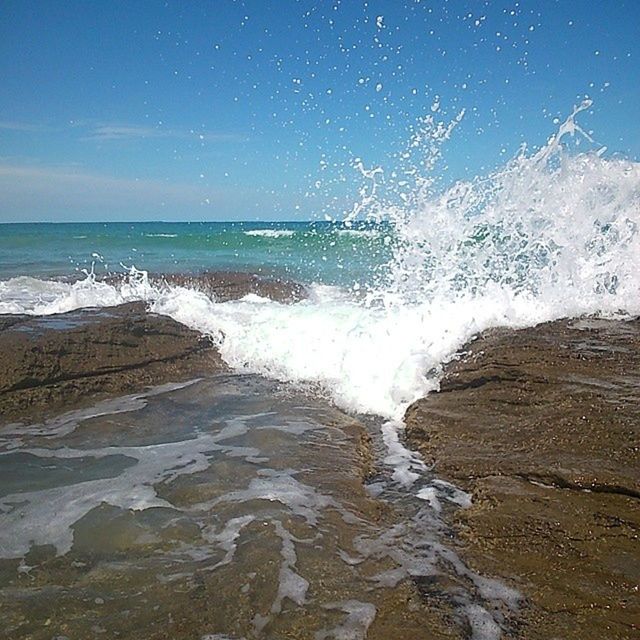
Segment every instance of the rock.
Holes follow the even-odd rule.
[[[150,276],[151,281],[155,283],[164,283],[192,288],[206,294],[217,302],[224,302],[229,300],[241,298],[249,294],[253,294],[272,299],[277,302],[289,303],[299,301],[305,298],[307,294],[304,286],[298,283],[276,277],[263,276],[258,274],[239,272],[206,272],[196,275],[172,274],[161,276]]]
[[[524,330],[494,330],[484,333],[446,367],[440,390],[413,404],[406,413],[406,435],[410,445],[420,450],[437,474],[450,479],[473,493],[473,507],[458,513],[455,524],[467,559],[476,570],[510,580],[529,598],[518,637],[592,640],[637,637],[640,616],[638,534],[640,527],[640,321],[581,320],[552,322]]]
[[[130,303],[111,308],[79,310],[67,313],[40,317],[20,316],[0,316],[0,421],[18,420],[22,421],[87,402],[116,393],[136,391],[153,384],[183,380],[226,368],[220,356],[209,339],[165,316],[148,313],[143,303]]]

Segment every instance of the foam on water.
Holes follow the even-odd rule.
[[[34,491],[21,490],[0,496],[0,558],[22,557],[33,544],[52,544],[60,555],[67,553],[73,544],[73,524],[101,504],[139,511],[155,507],[172,507],[170,503],[158,495],[153,485],[170,482],[181,476],[197,473],[209,467],[211,454],[217,452],[253,463],[264,462],[255,448],[229,445],[224,441],[245,434],[248,428],[243,415],[230,420],[216,435],[199,433],[191,439],[146,444],[138,446],[112,446],[95,449],[76,449],[68,447],[53,449],[35,447],[28,449],[29,454],[42,461],[51,460],[75,459],[81,462],[102,459],[125,458],[130,464],[116,477],[107,477]],[[229,523],[220,534],[206,529],[204,537],[222,548],[227,554],[219,566],[227,564],[233,556],[235,539],[243,527],[250,523],[250,519],[239,519]],[[24,441],[25,437],[43,437],[39,430],[17,428],[18,437],[10,430],[2,432],[0,459],[4,462]],[[298,487],[292,477],[284,473],[282,479],[282,497],[277,493],[266,495],[266,499],[280,499],[287,505],[287,500],[302,509],[305,496],[297,493]],[[150,398],[171,390],[183,388],[188,385],[166,385],[151,392],[128,398],[132,402],[117,408],[109,414],[139,410]],[[105,405],[100,405],[84,413],[68,414],[72,424],[105,414]],[[68,435],[69,430],[59,429],[54,433],[46,433],[46,439]],[[306,500],[304,504],[309,505],[306,514],[311,514],[314,503]],[[4,445],[8,439],[10,446]]]
[[[206,527],[202,532],[203,538],[212,543],[217,545],[225,551],[225,557],[210,568],[211,571],[215,570],[232,562],[237,548],[237,541],[243,529],[256,519],[253,515],[248,514],[230,520],[225,524],[221,532],[217,533],[212,530],[212,526]]]
[[[145,272],[131,267],[118,283],[109,283],[97,280],[93,272],[85,272],[85,278],[72,282],[44,280],[27,276],[21,276],[0,282],[0,313],[15,314],[48,315],[66,312],[81,308],[92,307],[107,307],[140,300],[151,300],[160,295],[160,290],[151,285]]]
[[[112,398],[101,401],[89,408],[72,410],[53,417],[41,423],[26,425],[19,423],[9,423],[0,427],[0,450],[4,445],[8,450],[22,446],[26,436],[31,437],[37,436],[46,439],[54,439],[72,433],[82,421],[107,415],[113,415],[135,411],[145,406],[149,398],[189,386],[197,380],[180,383],[169,383],[157,386],[145,392]]]
[[[214,337],[225,360],[236,369],[288,381],[314,383],[326,390],[340,407],[353,411],[377,414],[398,422],[409,404],[437,386],[441,367],[474,334],[493,326],[521,327],[570,315],[640,313],[640,235],[640,163],[605,157],[601,150],[579,152],[571,147],[571,136],[582,134],[575,117],[591,103],[579,105],[544,146],[532,154],[525,150],[493,174],[439,190],[434,175],[444,142],[451,136],[462,114],[447,125],[427,115],[416,129],[403,156],[404,165],[382,183],[382,169],[361,170],[368,185],[352,214],[374,221],[391,221],[393,257],[382,271],[386,274],[383,284],[358,283],[350,290],[314,285],[308,300],[288,306],[254,296],[219,304],[203,294],[184,287],[153,287],[143,272],[133,269],[121,283],[98,282],[91,274],[76,283],[48,282],[31,278],[16,278],[0,283],[0,312],[49,314],[86,306],[105,306],[138,299],[148,300],[151,310],[162,313]],[[257,229],[245,233],[272,238],[294,233],[286,230]]]
[[[375,606],[370,603],[361,602],[356,600],[332,603],[324,606],[325,608],[338,610],[346,614],[346,617],[342,624],[329,630],[318,631],[314,636],[315,640],[324,640],[331,637],[335,640],[360,640],[366,638],[368,628],[370,627],[377,613]]]
[[[248,236],[260,237],[269,238],[281,238],[290,237],[294,236],[296,232],[294,230],[282,229],[257,229],[253,230],[245,231],[244,234]]]

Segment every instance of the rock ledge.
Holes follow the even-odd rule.
[[[447,477],[474,494],[474,506],[455,517],[465,556],[477,570],[511,580],[530,599],[519,638],[595,640],[638,637],[640,564],[638,533],[640,526],[640,321],[581,320],[552,322],[524,330],[492,330],[483,334],[446,367],[440,390],[413,404],[406,413],[406,436],[411,446],[420,450],[437,474]]]

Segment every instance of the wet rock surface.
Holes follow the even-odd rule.
[[[478,571],[505,579],[527,596],[521,624],[513,637],[549,639],[553,638],[608,639],[637,637],[640,614],[640,541],[640,321],[581,320],[552,322],[524,330],[494,330],[486,332],[446,367],[440,390],[413,404],[406,413],[406,436],[411,446],[418,448],[438,473],[473,493],[473,506],[458,513],[454,522],[465,559]]]
[[[133,392],[152,384],[183,380],[226,368],[210,339],[164,316],[148,313],[143,303],[130,303],[107,309],[86,309],[43,317],[21,316],[0,316],[0,415],[3,421],[33,419],[60,409],[89,403],[111,394]]]
[[[148,386],[183,380],[227,369],[210,339],[165,316],[149,313],[144,303],[138,302],[108,308],[86,309],[46,316],[14,315],[0,315],[0,421],[39,419],[56,411],[86,405],[102,397],[141,390]],[[253,294],[285,303],[298,301],[305,297],[306,291],[302,285],[275,277],[239,272],[208,272],[194,275],[182,274],[149,277],[155,287],[179,285],[196,289],[219,303]]]
[[[347,638],[375,640],[429,638],[464,638],[460,615],[445,598],[425,600],[410,578],[407,540],[404,510],[371,497],[362,481],[371,471],[370,443],[364,425],[317,398],[259,376],[224,374],[117,398],[34,425],[11,425],[0,429],[0,629],[0,637],[48,640],[55,637],[193,640],[197,638]]]

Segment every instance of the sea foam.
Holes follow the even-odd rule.
[[[22,277],[0,283],[0,312],[45,314],[66,311],[79,307],[112,305],[132,300],[147,300],[152,311],[164,314],[214,337],[225,360],[234,368],[292,382],[314,383],[326,391],[340,407],[351,411],[376,414],[398,422],[411,402],[437,387],[441,368],[467,340],[482,330],[498,326],[521,327],[559,318],[590,314],[638,314],[640,310],[640,234],[640,163],[608,157],[599,149],[578,152],[571,148],[571,136],[581,134],[575,118],[589,103],[578,106],[547,144],[531,154],[524,150],[493,174],[438,190],[430,176],[448,139],[460,118],[447,125],[428,117],[422,121],[419,139],[426,142],[420,159],[412,145],[407,166],[381,188],[381,170],[362,171],[371,186],[357,210],[359,216],[393,225],[392,258],[384,267],[385,279],[374,287],[365,283],[351,290],[314,284],[308,299],[295,304],[282,304],[252,295],[240,300],[218,303],[200,292],[177,286],[160,288],[150,284],[144,272],[134,269],[119,283],[98,282],[90,273],[85,280],[70,284]],[[414,166],[427,167],[426,176]]]

